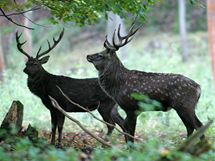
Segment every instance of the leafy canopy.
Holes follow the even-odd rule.
[[[111,11],[121,16],[122,17],[127,17],[129,13],[130,14],[137,15],[141,18],[139,19],[144,19],[145,17],[146,12],[149,8],[152,5],[156,2],[158,2],[161,0],[104,0],[57,0],[29,0],[26,2],[20,5],[15,5],[12,0],[4,2],[6,1],[0,3],[0,7],[8,10],[12,10],[14,8],[23,8],[23,6],[29,7],[30,6],[32,7],[36,5],[49,10],[52,16],[51,19],[53,23],[64,22],[74,22],[80,25],[93,24],[97,22],[101,17],[107,17],[107,11]]]
[[[139,15],[141,19],[144,19],[146,11],[148,10],[149,6],[153,4],[157,1],[160,1],[158,0],[131,0],[133,1],[127,0],[75,0],[71,2],[70,0],[59,1],[47,0],[30,0],[34,3],[50,10],[52,17],[53,22],[63,21],[64,22],[74,22],[81,25],[88,24],[92,24],[98,21],[98,19],[104,16],[108,17],[107,16],[107,11],[111,11],[121,16],[121,17],[125,17],[129,14]]]
[[[105,0],[29,0],[23,3],[16,3],[16,0],[10,0],[6,1],[4,0],[0,0],[0,8],[2,8],[6,11],[21,10],[32,7],[36,5],[49,10],[51,14],[51,19],[53,23],[66,22],[74,22],[77,24],[82,25],[93,24],[97,22],[101,18],[105,16],[107,19],[107,12],[110,11],[121,16],[122,18],[126,18],[130,14],[139,16],[140,20],[144,20],[147,12],[153,4],[158,3],[163,0]],[[188,0],[193,4],[199,0]]]

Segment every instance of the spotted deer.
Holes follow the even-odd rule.
[[[37,96],[41,99],[43,104],[49,109],[51,116],[52,133],[51,138],[51,144],[55,144],[55,140],[56,128],[58,128],[58,142],[57,146],[61,146],[62,134],[65,116],[54,107],[53,106],[49,97],[50,96],[54,98],[65,111],[70,112],[87,112],[79,107],[70,103],[62,94],[57,87],[58,85],[70,99],[91,111],[97,109],[104,121],[109,122],[107,123],[114,125],[116,122],[119,126],[123,127],[123,120],[118,113],[117,109],[116,104],[110,97],[106,95],[100,87],[97,78],[79,79],[71,78],[63,76],[51,74],[45,70],[42,66],[44,64],[50,59],[47,55],[51,50],[55,48],[62,38],[64,31],[62,31],[58,39],[53,38],[54,45],[50,45],[49,40],[48,43],[49,49],[41,53],[40,54],[41,48],[40,46],[35,58],[31,57],[28,53],[23,50],[22,47],[26,42],[20,43],[19,38],[20,40],[21,34],[16,33],[16,38],[17,46],[18,50],[28,58],[24,71],[28,76],[27,84],[31,92]],[[114,128],[113,126],[107,126],[108,130],[107,135],[111,135]]]
[[[159,101],[162,106],[161,111],[167,111],[172,108],[175,110],[181,119],[187,130],[187,136],[190,136],[194,130],[200,128],[202,124],[195,114],[195,108],[200,96],[201,90],[199,84],[188,78],[184,76],[179,74],[166,73],[154,73],[134,70],[130,70],[125,67],[116,55],[116,51],[121,47],[125,45],[130,42],[133,36],[138,30],[139,28],[134,29],[135,24],[133,23],[126,36],[120,36],[120,24],[116,34],[116,30],[114,31],[112,39],[112,45],[107,39],[107,35],[104,44],[105,50],[102,51],[95,54],[89,55],[87,56],[87,60],[92,63],[98,71],[99,79],[99,83],[101,87],[109,96],[113,98],[125,112],[127,116],[124,123],[124,130],[128,133],[133,136],[135,135],[135,130],[138,113],[137,115],[137,111],[141,108],[138,105],[138,101],[133,98],[131,94],[136,93],[147,96],[153,100]],[[126,140],[132,142],[135,140],[133,138],[125,136]],[[118,42],[116,42],[115,37],[118,36]],[[204,136],[200,137],[203,138]]]

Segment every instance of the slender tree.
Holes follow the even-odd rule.
[[[185,0],[178,0],[179,12],[179,24],[180,34],[181,40],[182,56],[183,62],[187,62],[188,58],[188,43],[187,38],[186,23],[186,4]]]
[[[23,34],[24,32],[24,39],[28,41],[28,42],[25,46],[24,48],[26,52],[27,50],[28,53],[32,53],[32,36],[30,30],[29,30],[25,28],[22,30],[24,30]],[[28,12],[30,13],[26,13],[24,14],[25,18],[24,16],[24,23],[23,21],[24,26],[29,26],[29,20],[27,20],[32,18],[32,13]]]
[[[123,20],[119,15],[115,14],[114,13],[110,11],[111,12],[108,12],[107,30],[107,38],[110,42],[111,41],[114,30],[118,28],[119,26],[120,24],[121,26],[121,30],[120,30],[121,35],[126,35],[126,31],[125,26]],[[124,49],[127,47],[124,47],[119,51],[121,55],[122,52],[122,57],[125,58],[126,56],[126,51]]]
[[[212,66],[213,78],[215,81],[215,1],[213,0],[208,0],[207,3],[207,7],[208,23],[208,30],[209,46],[210,50],[211,62]]]
[[[2,45],[1,40],[0,38],[0,81],[4,80],[3,79],[3,71],[5,67],[4,58],[2,46],[1,43]]]

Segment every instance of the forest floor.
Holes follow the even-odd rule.
[[[179,36],[170,33],[158,34],[139,35],[127,46],[125,55],[118,53],[124,65],[130,69],[136,69],[146,71],[154,72],[177,73],[182,74],[196,81],[201,85],[202,93],[196,109],[197,115],[204,124],[208,123],[208,118],[215,119],[215,103],[214,98],[215,94],[214,85],[211,72],[210,59],[208,52],[207,33],[193,33],[189,35],[190,55],[189,62],[185,63],[181,62],[180,40]],[[93,139],[87,134],[83,132],[73,123],[66,119],[63,134],[63,145],[66,149],[80,149],[88,147],[95,149],[94,155],[94,160],[116,160],[118,159],[109,159],[114,156],[118,156],[122,160],[145,160],[147,161],[159,158],[162,149],[175,150],[186,141],[186,129],[173,109],[167,113],[157,112],[143,112],[138,118],[136,135],[144,141],[138,143],[136,140],[135,145],[140,146],[134,151],[124,150],[124,137],[114,130],[111,142],[116,148],[110,149],[103,149],[99,143]],[[30,124],[38,129],[40,137],[45,139],[47,145],[50,140],[50,115],[48,111],[41,102],[39,98],[35,97],[29,90],[26,84],[26,75],[22,72],[24,67],[23,57],[14,50],[13,58],[11,61],[11,67],[6,70],[4,74],[4,79],[5,83],[0,83],[1,88],[0,97],[0,119],[4,117],[13,100],[20,100],[24,105],[24,126]],[[51,73],[78,78],[97,77],[97,72],[91,64],[87,63],[86,58],[86,53],[93,53],[102,49],[102,46],[95,44],[91,41],[81,43],[68,53],[51,53],[50,61],[43,67]],[[57,151],[54,149],[48,152],[45,150],[35,149],[30,143],[25,141],[16,145],[18,149],[16,154],[14,150],[14,157],[20,156],[20,161],[27,150],[29,152],[27,157],[32,158],[37,155],[43,153],[42,160],[50,156],[60,158],[69,157],[67,152]],[[106,126],[97,122],[89,114],[78,114],[72,113],[71,115],[75,117],[87,127],[92,132],[99,136],[105,138]],[[213,123],[207,131],[206,136],[212,145],[215,146],[215,126]],[[214,161],[214,156],[215,152],[212,150],[204,155],[193,160],[198,160]],[[5,150],[0,147],[0,158],[8,157]],[[192,156],[183,154],[185,156],[184,160],[191,160]],[[124,117],[122,109],[120,113]],[[59,159],[47,159],[55,161]],[[75,155],[76,151],[71,152]],[[94,113],[98,116],[97,112]]]

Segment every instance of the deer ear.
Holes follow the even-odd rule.
[[[42,58],[38,61],[42,64],[48,63],[46,62],[48,61],[50,56],[46,56]]]

